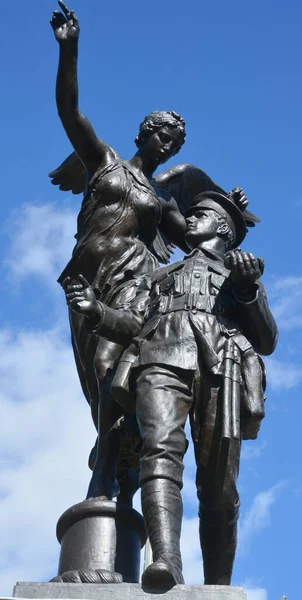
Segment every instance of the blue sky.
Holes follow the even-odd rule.
[[[266,260],[265,283],[280,329],[280,343],[274,355],[267,360],[268,376],[267,415],[257,442],[244,443],[239,484],[242,504],[239,548],[232,582],[246,587],[250,600],[278,600],[284,593],[292,600],[298,598],[300,556],[302,479],[300,461],[302,369],[302,282],[300,250],[302,220],[301,161],[302,119],[301,41],[302,9],[299,1],[245,3],[237,1],[204,3],[199,0],[160,0],[105,3],[72,1],[81,23],[79,74],[81,109],[91,120],[98,134],[127,159],[135,152],[133,141],[140,121],[153,109],[177,110],[187,121],[187,143],[170,164],[188,161],[202,168],[226,190],[240,184],[247,192],[251,210],[262,218],[262,223],[249,233],[243,247]],[[58,49],[48,22],[56,3],[48,0],[36,4],[18,1],[3,4],[1,11],[2,92],[1,96],[2,138],[1,266],[0,391],[1,400],[0,439],[1,474],[0,489],[0,535],[2,551],[0,558],[0,594],[9,596],[16,580],[46,581],[55,574],[58,556],[55,527],[59,514],[85,496],[89,475],[86,458],[95,439],[88,408],[80,391],[69,341],[66,307],[56,279],[71,254],[80,198],[59,192],[50,185],[47,175],[71,150],[56,113],[54,94]],[[202,583],[202,566],[198,547],[193,457],[190,449],[186,461],[184,500],[183,550],[186,582]]]

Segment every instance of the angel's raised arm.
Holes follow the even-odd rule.
[[[57,0],[62,11],[54,11],[50,22],[60,47],[60,53],[56,89],[56,97],[58,112],[64,128],[71,143],[90,175],[94,173],[99,166],[105,165],[114,158],[111,148],[97,136],[89,120],[78,109],[78,86],[77,69],[78,53],[79,23],[75,13],[69,10],[62,0]]]

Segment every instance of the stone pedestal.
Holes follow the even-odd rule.
[[[60,599],[111,600],[247,600],[243,589],[239,587],[227,586],[218,586],[178,585],[169,590],[154,590],[142,589],[141,585],[137,584],[109,584],[105,585],[93,584],[70,584],[50,583],[46,584],[38,583],[17,583],[14,589],[14,598],[33,599],[51,599],[56,600]]]
[[[145,543],[146,537],[143,518],[138,512],[128,507],[107,500],[89,499],[68,509],[60,518],[57,525],[57,537],[61,547],[58,575],[53,581],[57,582],[90,583],[115,583],[127,582],[134,583],[139,582],[141,549]]]

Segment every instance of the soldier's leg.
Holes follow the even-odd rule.
[[[185,422],[191,406],[193,372],[174,370],[158,365],[153,365],[141,370],[137,379],[137,417],[143,444],[141,456],[141,467],[140,478],[142,490],[142,507],[147,530],[153,553],[153,564],[148,567],[143,575],[143,584],[156,587],[171,586],[183,582],[180,549],[180,535],[183,509],[180,491],[182,486],[183,459],[187,446],[187,442],[184,430]]]
[[[200,526],[200,540],[203,557],[205,584],[212,585],[230,585],[237,542],[237,523],[239,515],[239,497],[236,485],[239,470],[240,450],[240,440],[232,439],[228,448],[221,443],[222,407],[220,387],[211,387],[211,382],[207,381],[204,384],[204,403],[203,418],[200,430],[200,438],[196,446],[197,472],[196,482],[200,504],[199,508]]]

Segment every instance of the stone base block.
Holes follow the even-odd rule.
[[[27,599],[47,599],[51,600],[68,599],[74,600],[78,599],[89,600],[164,600],[197,600],[247,600],[243,589],[239,587],[227,586],[178,585],[169,590],[153,590],[143,589],[140,584],[130,584],[126,583],[118,584],[92,584],[46,583],[28,583],[18,582],[15,587],[13,594],[14,598]]]

